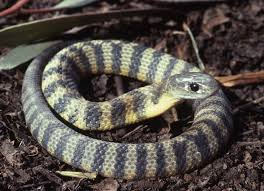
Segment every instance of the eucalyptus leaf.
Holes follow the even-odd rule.
[[[61,41],[50,41],[48,42],[43,42],[34,44],[26,45],[22,45],[15,48],[11,50],[4,56],[0,58],[0,70],[7,70],[12,69],[32,59],[42,52],[44,50],[50,47],[55,44],[59,43]]]
[[[73,0],[75,1],[71,0],[65,0],[61,2],[55,6],[53,7],[56,8],[76,8],[80,7],[85,6],[94,2],[99,1],[97,0]]]
[[[22,44],[27,44],[37,40],[41,40],[50,38],[62,33],[72,28],[77,26],[81,26],[92,23],[96,22],[105,21],[115,18],[120,18],[136,16],[149,16],[168,15],[176,12],[170,9],[156,8],[154,9],[136,9],[124,10],[112,11],[101,13],[94,13],[84,14],[65,16],[54,18],[45,19],[16,25],[9,27],[0,30],[0,47],[12,46],[16,46]]]

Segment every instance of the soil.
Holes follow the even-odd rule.
[[[26,126],[20,102],[22,81],[26,67],[22,66],[16,69],[0,72],[0,190],[107,190],[111,191],[164,190],[264,190],[264,102],[254,104],[253,101],[264,96],[264,84],[245,85],[231,88],[225,88],[225,93],[233,105],[234,113],[235,131],[232,136],[230,143],[222,153],[213,161],[202,168],[189,173],[167,178],[145,179],[134,181],[117,180],[110,178],[99,177],[94,180],[65,177],[57,174],[55,170],[72,170],[79,171],[49,155],[36,141],[31,135]],[[264,70],[264,0],[227,1],[223,3],[183,4],[177,5],[166,3],[154,3],[150,1],[125,1],[102,1],[95,3],[90,6],[73,10],[31,15],[16,14],[0,19],[1,28],[38,19],[67,14],[115,9],[157,7],[169,7],[180,13],[178,17],[168,15],[166,18],[159,17],[122,19],[89,25],[77,35],[71,35],[67,38],[120,39],[142,43],[147,46],[166,52],[193,63],[197,62],[189,36],[181,34],[183,22],[187,23],[194,35],[197,42],[201,57],[205,64],[206,71],[215,76],[220,76]],[[123,142],[153,142],[170,138],[179,134],[179,127],[184,128],[188,123],[190,116],[180,116],[180,112],[172,110],[159,117],[141,124],[122,129],[101,133],[93,133],[92,136],[105,140]],[[85,95],[90,99],[100,101],[110,99],[118,95],[116,90],[120,90],[120,78],[104,75],[91,78],[91,83],[83,85],[92,93]],[[121,83],[125,92],[143,85],[142,83],[122,77]],[[25,8],[41,8],[54,5],[57,1],[46,0],[44,1],[31,1]],[[2,55],[8,52],[8,48],[1,48],[0,51]],[[246,108],[242,106],[251,102]]]

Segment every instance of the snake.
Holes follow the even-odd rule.
[[[27,69],[23,81],[21,99],[26,123],[31,133],[38,143],[53,156],[74,167],[89,172],[93,172],[104,177],[110,177],[127,180],[144,178],[167,177],[188,172],[201,167],[217,157],[229,141],[233,128],[233,122],[231,108],[231,104],[214,78],[208,74],[202,72],[194,65],[163,52],[136,43],[117,40],[91,40],[80,42],[60,43],[45,50],[34,59]],[[156,142],[138,143],[112,142],[98,139],[82,133],[88,131],[104,131],[119,128],[157,116],[185,100],[189,100],[194,112],[192,125],[179,135],[172,138]],[[80,83],[85,77],[100,74],[111,74],[124,76],[145,82],[147,85],[128,92],[111,100],[99,102],[90,101],[84,98],[80,92]]]

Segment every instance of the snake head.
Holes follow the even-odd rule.
[[[217,81],[211,76],[207,74],[194,72],[196,73],[189,72],[191,73],[186,73],[171,75],[173,76],[169,77],[165,87],[166,91],[172,96],[176,98],[187,99],[202,99],[207,97],[211,95],[219,89],[219,85]]]

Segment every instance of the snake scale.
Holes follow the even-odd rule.
[[[199,167],[214,158],[228,141],[233,128],[233,124],[230,105],[221,89],[217,88],[215,92],[209,94],[209,90],[217,86],[216,82],[209,75],[200,73],[196,67],[186,62],[169,55],[135,43],[131,43],[115,40],[94,40],[69,44],[59,44],[46,50],[33,60],[26,72],[22,89],[22,101],[26,122],[32,134],[42,146],[52,155],[72,166],[90,172],[95,172],[103,176],[125,179],[136,179],[148,177],[164,177],[186,172]],[[183,98],[193,99],[200,98],[192,102],[192,106],[195,112],[193,125],[180,135],[168,140],[152,143],[142,143],[138,144],[109,142],[96,139],[84,135],[76,131],[75,127],[85,130],[107,130],[138,122],[148,118],[156,116],[168,109]],[[86,75],[101,73],[123,75],[152,84],[129,92],[110,101],[96,103],[85,100],[78,91],[78,84],[81,78]],[[180,98],[175,100],[170,98],[174,93],[175,83],[183,87],[175,90]],[[74,124],[74,128],[67,127],[68,122]],[[185,92],[186,87],[193,93]],[[198,96],[207,92],[208,96]]]

